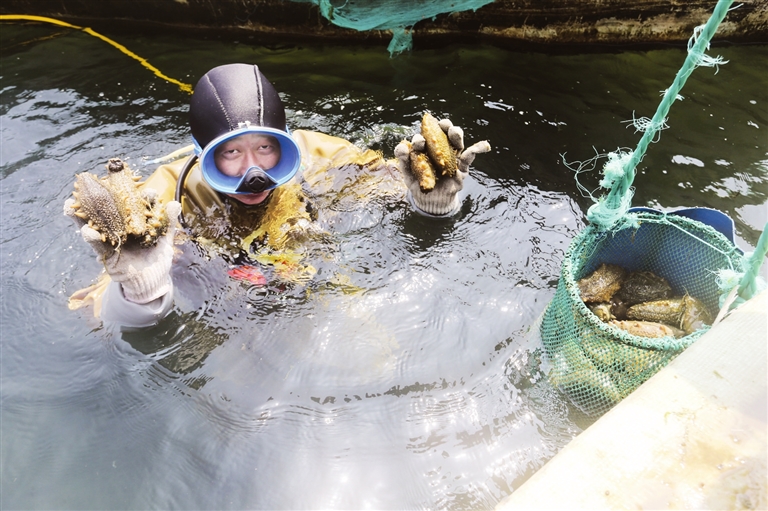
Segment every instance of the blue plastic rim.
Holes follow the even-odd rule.
[[[691,208],[680,208],[668,211],[666,213],[686,217],[710,226],[722,234],[735,246],[735,225],[732,219],[723,212],[711,208],[699,207]],[[628,210],[628,213],[636,213],[640,212],[656,214],[660,216],[666,214],[663,211],[645,207],[633,207]],[[737,246],[737,250],[741,253],[743,252]]]
[[[298,145],[288,132],[267,127],[252,127],[248,126],[231,131],[214,139],[203,149],[195,142],[196,149],[198,153],[202,173],[205,180],[212,188],[219,192],[229,194],[248,194],[249,192],[237,191],[246,175],[238,176],[227,176],[220,171],[215,164],[214,155],[215,150],[220,144],[244,134],[252,133],[271,136],[276,138],[280,146],[281,156],[278,164],[274,167],[265,171],[276,183],[267,190],[273,189],[290,181],[297,172],[301,164],[301,157]]]

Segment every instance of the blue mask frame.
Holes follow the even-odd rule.
[[[270,190],[289,182],[301,167],[301,157],[299,147],[286,127],[286,131],[278,130],[273,128],[256,126],[246,126],[226,133],[214,139],[202,150],[195,139],[195,151],[199,158],[201,170],[205,181],[216,191],[227,194],[251,194],[243,184],[250,173],[245,173],[241,176],[228,176],[222,173],[215,164],[214,155],[215,150],[220,144],[244,134],[252,133],[271,136],[277,139],[280,146],[281,156],[278,165],[263,171],[272,183],[263,190]]]

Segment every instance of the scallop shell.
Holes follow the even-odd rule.
[[[440,126],[436,118],[428,112],[425,112],[422,119],[421,126],[421,133],[425,140],[426,144],[426,151],[430,158],[435,168],[444,176],[454,176],[458,168],[458,162],[456,152],[449,142],[447,135]]]
[[[106,177],[100,178],[93,174],[86,172],[78,174],[75,181],[73,195],[76,200],[73,206],[76,215],[87,222],[95,230],[100,233],[102,240],[118,248],[133,238],[143,246],[153,246],[161,236],[166,234],[168,226],[168,218],[161,203],[148,199],[141,192],[138,186],[139,177],[133,174],[129,167],[119,159],[113,157],[106,166],[108,173]]]
[[[420,190],[424,193],[428,193],[434,189],[436,182],[435,172],[429,158],[425,153],[421,153],[413,150],[410,154],[410,167],[412,172],[417,179],[419,183]]]

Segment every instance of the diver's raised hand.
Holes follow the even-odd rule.
[[[64,214],[73,219],[80,227],[81,236],[94,250],[113,281],[119,283],[124,296],[128,301],[140,304],[148,303],[168,293],[172,288],[170,270],[174,253],[173,242],[181,206],[176,200],[162,205],[154,191],[137,186],[138,179],[121,159],[113,158],[106,166],[108,172],[106,177],[100,178],[87,172],[80,173],[76,177],[73,194],[64,204]]]
[[[121,245],[113,246],[102,234],[76,215],[75,203],[74,199],[69,199],[65,202],[64,213],[73,218],[80,226],[81,236],[92,248],[110,276],[112,280],[120,284],[124,296],[128,301],[140,304],[148,303],[168,293],[173,288],[170,274],[174,253],[174,238],[181,206],[177,201],[171,201],[164,206],[164,213],[167,217],[168,227],[164,234],[158,237],[153,244],[146,246],[131,238]]]
[[[404,140],[397,145],[395,150],[398,166],[408,190],[408,194],[417,210],[428,214],[441,216],[453,213],[459,208],[458,193],[463,187],[463,180],[467,176],[469,167],[477,154],[490,151],[490,144],[484,140],[464,149],[463,130],[448,119],[444,119],[438,122],[431,114],[425,112],[421,125],[421,133],[414,135],[410,141]]]

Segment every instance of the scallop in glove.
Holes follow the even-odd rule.
[[[492,146],[486,141],[477,142],[465,150],[462,129],[453,125],[449,119],[438,121],[427,111],[422,118],[421,133],[413,136],[411,141],[404,140],[395,147],[395,155],[398,161],[398,167],[403,177],[413,204],[420,211],[431,215],[442,216],[454,213],[459,208],[458,193],[463,187],[463,181],[476,155],[490,151]]]
[[[69,198],[64,205],[64,213],[80,225],[81,236],[93,248],[112,280],[119,283],[126,300],[140,304],[148,303],[168,293],[172,288],[170,272],[174,254],[173,242],[181,206],[176,200],[161,205],[152,189],[139,189],[136,185],[136,178],[120,160],[112,159],[107,167],[109,173],[106,178],[98,178],[92,174],[82,173],[77,176],[73,198]]]

